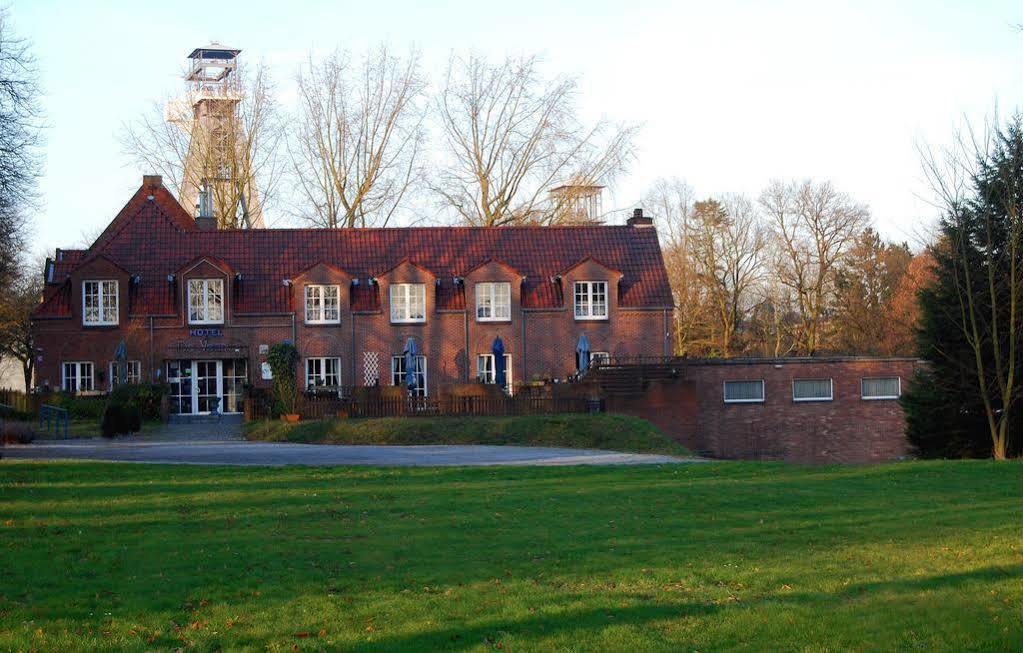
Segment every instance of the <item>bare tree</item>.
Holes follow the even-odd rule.
[[[723,201],[711,200],[696,203],[692,213],[691,250],[698,277],[705,287],[714,310],[717,353],[724,356],[730,356],[736,347],[735,338],[748,312],[753,306],[753,290],[763,275],[762,260],[765,236],[753,203],[746,197],[736,195],[724,197]]]
[[[705,340],[708,327],[710,309],[706,291],[698,276],[692,254],[692,216],[694,197],[692,189],[680,178],[659,179],[645,196],[642,203],[658,217],[656,223],[661,233],[662,251],[673,295],[674,309],[674,352],[679,355],[701,354],[707,344]]]
[[[792,292],[799,312],[800,322],[795,341],[796,351],[812,356],[824,344],[827,310],[833,296],[836,269],[847,254],[858,233],[869,223],[869,210],[846,195],[839,192],[829,183],[807,180],[792,183],[774,182],[761,194],[760,202],[772,226],[775,255],[775,274],[778,281]]]
[[[351,65],[350,54],[336,51],[317,64],[311,59],[298,76],[300,111],[297,130],[291,146],[291,157],[300,192],[309,207],[301,216],[316,226],[328,227],[385,226],[392,217],[408,191],[420,179],[419,156],[423,141],[424,108],[422,101],[425,84],[420,72],[419,55],[413,51],[404,60],[391,55],[385,47],[380,46],[366,54],[359,64]]]
[[[261,210],[275,203],[283,166],[279,154],[285,131],[282,115],[275,99],[274,86],[264,65],[260,64],[250,72],[242,66],[228,79],[226,99],[203,100],[192,89],[183,97],[154,103],[151,111],[123,127],[122,148],[140,167],[161,175],[188,211],[194,211],[197,189],[207,188],[211,192],[212,208],[220,226],[227,228],[262,224]]]
[[[571,214],[563,209],[576,199],[568,195],[550,203],[546,194],[556,181],[570,179],[575,187],[606,185],[614,181],[632,159],[636,127],[618,125],[602,120],[589,127],[582,125],[575,112],[576,80],[572,78],[543,79],[539,71],[536,57],[510,58],[494,66],[475,53],[464,59],[452,56],[436,107],[447,147],[447,157],[432,186],[466,224],[488,226],[522,223],[552,224]]]
[[[41,167],[42,115],[39,103],[40,88],[37,83],[36,61],[31,51],[30,43],[14,34],[8,10],[0,10],[0,235],[0,288],[7,287],[15,276],[24,247],[29,227],[27,211],[34,205],[37,198],[36,184]]]
[[[38,304],[42,294],[42,283],[41,264],[38,268],[22,269],[14,281],[0,290],[0,357],[14,359],[21,365],[26,393],[31,391],[32,379],[36,353],[34,349],[33,333],[29,316]]]

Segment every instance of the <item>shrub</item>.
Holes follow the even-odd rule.
[[[4,424],[4,429],[2,434],[2,438],[5,443],[14,444],[29,444],[35,439],[36,433],[32,424],[27,422],[15,421],[6,421]]]
[[[285,342],[272,345],[269,349],[267,360],[273,374],[273,413],[277,415],[294,413],[297,400],[296,367],[299,357],[297,350],[293,344]]]
[[[101,432],[104,437],[110,438],[121,435],[126,435],[140,430],[141,426],[140,414],[137,408],[130,405],[111,402],[107,405],[101,420]]]
[[[140,419],[151,420],[161,419],[161,408],[162,400],[167,391],[167,387],[162,384],[123,384],[114,388],[108,398],[108,403],[114,403],[131,406],[139,413]]]
[[[98,396],[81,397],[62,391],[53,394],[45,403],[66,409],[70,419],[99,420],[103,414],[106,404],[106,398]]]

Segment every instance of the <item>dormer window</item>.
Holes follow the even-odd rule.
[[[340,308],[339,304],[340,286],[336,285],[305,285],[305,322],[309,324],[336,324],[340,322]]]
[[[90,326],[117,325],[119,320],[118,280],[89,280],[82,283],[83,310],[83,325]]]
[[[580,281],[574,283],[574,314],[576,320],[604,320],[608,318],[607,281]]]
[[[189,324],[219,324],[224,322],[224,284],[223,279],[190,279],[188,283],[188,296]]]
[[[425,322],[425,284],[416,283],[391,284],[389,291],[390,295],[390,322],[395,323],[414,323]]]
[[[475,284],[477,321],[510,321],[511,298],[510,282],[485,282]]]

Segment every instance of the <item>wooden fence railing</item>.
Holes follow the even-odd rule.
[[[444,416],[510,416],[567,413],[599,412],[602,408],[601,402],[583,398],[567,397],[535,396],[525,394],[508,397],[476,396],[400,397],[340,398],[333,396],[302,396],[297,400],[296,410],[302,419],[319,419],[329,417],[374,418],[391,417]],[[260,395],[247,399],[247,419],[264,419],[272,416],[272,407],[269,398]]]

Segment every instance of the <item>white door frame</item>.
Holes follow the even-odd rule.
[[[223,413],[223,364],[222,360],[216,359],[191,360],[192,370],[192,414],[199,415],[209,415],[210,411],[199,412],[199,394],[200,378],[198,373],[199,363],[215,363],[215,382],[216,396],[220,399],[219,412]]]

